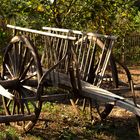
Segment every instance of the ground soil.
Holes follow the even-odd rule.
[[[95,120],[92,124],[89,118],[89,114],[87,112],[85,113],[81,112],[77,115],[70,104],[56,104],[52,107],[54,107],[54,111],[52,112],[47,111],[47,113],[41,113],[40,119],[33,130],[29,133],[35,136],[39,136],[43,139],[54,140],[126,140],[124,139],[131,140],[138,140],[139,138],[137,129],[137,125],[136,116],[127,110],[116,107],[113,110],[106,120],[102,121],[99,118],[99,117],[95,111],[94,109],[94,114]]]
[[[106,120],[101,121],[98,114],[97,113],[96,109],[93,109],[93,113],[94,121],[91,122],[89,115],[88,108],[89,107],[86,107],[86,111],[81,111],[81,107],[79,104],[78,109],[78,114],[76,113],[69,100],[67,100],[67,101],[59,103],[59,102],[48,103],[48,102],[43,104],[42,113],[41,111],[40,117],[37,123],[33,129],[29,132],[25,134],[20,133],[18,130],[14,130],[19,134],[16,138],[18,140],[18,139],[25,140],[35,140],[33,139],[40,140],[139,140],[139,137],[137,129],[137,121],[136,116],[132,113],[124,109],[118,107],[114,107],[114,108]],[[140,82],[140,71],[136,69],[130,69],[131,74],[132,72],[132,77],[135,84],[139,84]],[[127,78],[125,78],[125,74],[121,72],[120,76],[122,80],[127,81]],[[6,131],[6,127],[2,125],[1,126],[0,128],[1,132]],[[126,93],[122,95],[126,97],[131,96],[131,94],[130,93]],[[11,137],[10,138],[11,140],[15,140],[15,138]],[[139,91],[137,91],[137,95],[139,95]],[[139,98],[139,96],[136,97]]]

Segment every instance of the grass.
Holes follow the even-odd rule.
[[[135,116],[129,112],[123,109],[117,108],[115,108],[107,119],[107,120],[101,122],[101,121],[97,120],[92,124],[90,121],[88,111],[84,113],[80,111],[79,115],[76,114],[73,109],[71,105],[67,101],[65,104],[61,103],[55,103],[47,102],[43,104],[42,113],[41,111],[40,117],[36,125],[29,133],[25,134],[19,133],[21,132],[17,130],[12,127],[8,126],[1,125],[0,128],[1,132],[0,133],[0,140],[32,140],[95,140],[126,140],[124,139],[131,140],[138,140],[139,138],[137,131],[136,122]]]
[[[131,140],[138,140],[139,138],[137,131],[135,116],[125,110],[119,108],[115,108],[113,112],[112,112],[107,120],[102,122],[97,120],[94,124],[91,124],[88,113],[80,113],[80,115],[75,114],[71,106],[72,105],[66,104],[68,105],[62,104],[48,104],[47,102],[47,106],[45,103],[44,108],[45,106],[44,112],[41,113],[41,118],[45,119],[47,119],[42,121],[38,121],[38,125],[30,132],[31,135],[40,136],[44,139],[55,140],[83,140],[81,139],[88,140],[126,140],[124,139]],[[52,108],[52,111],[49,109]]]
[[[20,136],[16,131],[14,128],[7,126],[9,127],[2,127],[5,129],[1,130],[0,135],[0,140],[21,140],[19,138]]]

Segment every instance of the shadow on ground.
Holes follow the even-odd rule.
[[[47,116],[41,116],[44,118],[46,117],[48,119],[40,119],[37,124],[34,128],[29,134],[34,136],[39,137],[44,140],[95,140],[139,140],[139,137],[137,129],[137,123],[136,119],[134,115],[130,115],[123,110],[121,112],[120,118],[118,115],[116,116],[114,115],[118,112],[118,108],[113,111],[107,119],[108,120],[102,121],[98,121],[100,120],[95,121],[93,124],[88,120],[86,115],[80,114],[82,115],[78,116],[69,112],[69,107],[68,109],[67,107],[64,109],[68,111],[65,115],[65,113],[63,109],[58,112],[56,111],[57,109],[52,113],[48,113]]]

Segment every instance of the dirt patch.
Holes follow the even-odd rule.
[[[78,116],[69,101],[68,101],[64,103],[51,103],[49,102],[43,103],[42,111],[40,115],[40,117],[34,128],[28,133],[23,135],[17,130],[15,130],[14,134],[16,134],[16,140],[84,140],[126,140],[124,139],[131,140],[138,140],[139,138],[137,128],[137,123],[136,118],[134,114],[124,109],[118,108],[120,107],[115,107],[105,121],[100,121],[99,116],[96,109],[93,109],[93,116],[95,121],[91,122],[89,113],[89,109],[87,105],[85,111],[81,111],[82,106],[78,106],[79,112]],[[0,127],[1,132],[0,133],[0,134],[3,133],[9,136],[9,130],[6,126],[2,124]],[[11,140],[15,140],[13,134],[12,136],[10,135]]]
[[[60,139],[68,140],[72,139],[73,140],[78,140],[82,139],[89,140],[122,140],[126,139],[131,140],[138,140],[139,138],[137,130],[137,124],[136,120],[135,115],[128,111],[127,110],[116,107],[113,110],[106,120],[102,121],[99,120],[97,115],[95,110],[93,110],[95,116],[94,116],[96,121],[92,124],[89,118],[88,109],[88,107],[86,111],[87,112],[81,112],[78,116],[75,112],[70,104],[52,104],[53,108],[53,111],[50,111],[48,107],[41,114],[40,119],[37,124],[34,128],[30,133],[30,134],[38,137],[38,136],[45,140],[45,139],[54,140],[62,140]]]

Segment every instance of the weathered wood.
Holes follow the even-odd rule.
[[[91,33],[85,33],[81,31],[68,29],[61,29],[63,28],[59,29],[61,28],[46,27],[42,27],[42,29],[46,30],[50,31],[48,30],[55,31],[63,32],[68,33],[79,34],[83,35],[81,34],[86,34],[93,37],[93,36],[97,37],[101,37],[110,39],[114,39],[113,40],[117,38],[116,36],[112,36],[99,34],[90,32]]]
[[[123,97],[117,95],[106,90],[99,88],[98,88],[83,81],[82,82],[82,90],[83,92],[81,94],[82,96],[89,97],[89,98],[104,102],[114,102],[114,105],[118,106],[127,110],[134,113],[135,114],[139,116],[140,116],[140,105],[137,105],[137,108],[134,103],[134,102],[127,99]]]
[[[69,76],[65,74],[55,72],[54,69],[57,71],[58,65],[66,60],[67,56],[67,51],[62,51],[67,48],[65,45],[65,47],[60,45],[62,42],[62,44],[65,42],[59,40],[60,39],[73,40],[73,41],[78,40],[75,44],[75,53],[79,51],[78,58],[78,62],[80,65],[80,71],[83,75],[82,80],[78,83],[81,83],[80,88],[81,86],[81,91],[76,93],[80,95],[80,96],[104,102],[113,102],[115,106],[116,105],[120,107],[124,108],[130,111],[139,116],[140,116],[140,105],[137,105],[131,101],[127,99],[104,89],[98,88],[98,87],[83,81],[88,81],[89,76],[90,72],[90,68],[92,67],[92,59],[95,59],[96,54],[95,56],[96,51],[89,49],[91,48],[87,45],[94,46],[98,45],[101,57],[97,58],[98,66],[97,64],[97,69],[95,68],[93,73],[91,74],[95,74],[95,78],[93,82],[94,84],[100,86],[105,74],[106,69],[111,55],[113,44],[117,37],[92,33],[84,33],[80,31],[66,29],[48,28],[45,29],[50,30],[59,31],[63,33],[57,34],[35,30],[9,25],[6,27],[11,28],[17,30],[41,35],[45,36],[50,37],[51,42],[48,41],[48,43],[46,46],[50,46],[51,48],[52,49],[48,48],[48,54],[49,59],[54,63],[52,65],[48,66],[48,69],[42,77],[40,81],[41,85],[46,81],[48,82],[49,81],[53,83],[56,80],[49,79],[49,77],[54,77],[54,79],[57,79],[58,74],[59,75],[59,79],[61,79],[60,84],[67,86],[71,88],[74,87],[75,89],[77,85],[72,84],[72,80],[75,79],[78,81],[73,75],[71,79],[71,81]],[[55,100],[68,98],[69,97],[65,94],[60,94],[56,95],[46,95],[41,97],[41,101],[53,101]],[[29,98],[25,98],[25,100],[37,100],[37,98],[35,97],[27,97]],[[54,53],[54,56],[52,52],[53,49],[57,52],[59,49],[60,53]],[[79,34],[79,36],[76,38],[68,35],[72,35],[75,36],[75,34]],[[56,40],[52,40],[52,38],[58,38],[57,42]],[[94,57],[91,57],[91,54],[94,54]],[[64,32],[68,34],[64,35],[63,34]],[[60,57],[55,57],[60,54]],[[103,43],[102,40],[106,40]],[[102,38],[101,40],[97,38]],[[69,44],[68,46],[70,49]],[[66,65],[66,63],[63,64]],[[128,79],[130,79],[129,76]],[[58,43],[53,43],[56,42]],[[87,48],[86,50],[84,49]]]
[[[21,123],[12,123],[14,126],[17,125],[21,128],[24,128],[24,132],[25,131],[29,131],[35,124],[37,119],[38,119],[41,109],[42,103],[39,99],[35,102],[32,102],[31,105],[33,107],[30,107],[30,103],[28,103],[28,100],[24,102],[24,97],[26,97],[33,96],[38,97],[38,92],[34,92],[32,91],[37,91],[38,86],[34,86],[31,90],[31,87],[23,84],[29,80],[33,80],[37,79],[39,81],[42,75],[42,70],[40,62],[39,56],[35,47],[29,39],[29,38],[23,35],[18,35],[14,37],[13,37],[8,45],[5,49],[3,61],[1,76],[3,80],[1,83],[2,84],[6,85],[9,91],[10,91],[15,95],[15,99],[13,100],[7,98],[3,98],[3,106],[5,110],[5,114],[10,116],[3,116],[5,117],[0,116],[1,122],[9,122],[26,121],[26,124],[25,122]],[[29,115],[29,114],[33,114],[34,115]],[[27,129],[25,129],[26,126]]]
[[[10,28],[22,31],[33,33],[47,36],[60,38],[65,39],[72,40],[76,40],[76,38],[75,37],[67,36],[56,34],[51,33],[47,32],[40,31],[31,29],[25,28],[20,27],[11,25],[7,25],[8,28]]]
[[[70,99],[71,104],[76,114],[79,115],[79,112],[76,105],[73,100],[74,99]]]
[[[19,83],[19,79],[13,79],[11,80],[0,80],[0,85],[7,89],[11,88],[9,89],[13,88],[16,88]]]
[[[13,95],[9,92],[1,85],[0,86],[0,94],[5,97],[12,100],[14,97],[14,95]]]
[[[135,105],[133,102],[134,101],[131,101],[125,98],[115,94],[111,92],[104,89],[98,88],[98,87],[83,81],[81,81],[82,88],[82,92],[80,92],[80,95],[83,97],[89,98],[99,101],[108,103],[106,102],[113,102],[114,104],[115,105],[125,109],[139,116],[140,116],[140,105],[137,104],[137,108]],[[64,74],[60,73],[59,74],[59,75],[61,79],[61,84],[66,85],[64,86],[72,87],[70,81],[70,77]],[[52,74],[56,74],[58,73],[54,73]]]
[[[51,95],[45,95],[41,96],[40,100],[41,102],[46,101],[52,102],[53,101],[64,101],[64,100],[69,98],[71,96],[68,94],[53,94]],[[16,100],[21,102],[22,101],[27,101],[25,100],[30,101],[37,101],[38,99],[38,98],[34,96],[32,97],[27,97],[20,99],[16,98]]]
[[[32,119],[32,121],[36,119],[36,116],[34,115],[24,115],[20,114],[22,115],[12,115],[4,116],[0,116],[0,123],[14,122],[21,121],[31,121]]]
[[[69,95],[67,94],[53,94],[51,95],[47,95],[41,96],[41,101],[50,101],[48,102],[55,101],[64,101],[69,98]]]
[[[118,92],[118,94],[121,93],[130,92],[131,90],[129,86],[128,85],[126,86],[122,86],[118,88],[108,89],[109,91],[117,94]],[[134,85],[134,90],[136,91],[140,90],[140,85]]]

